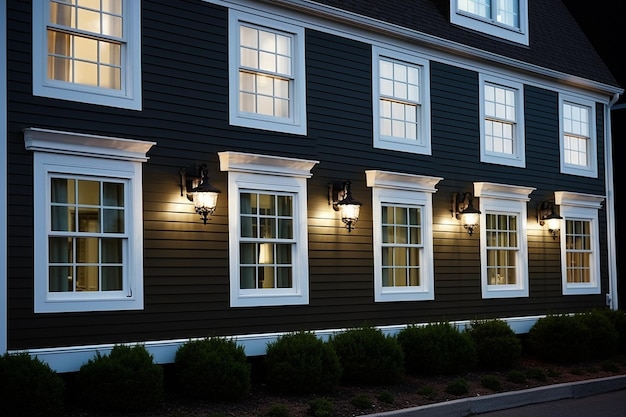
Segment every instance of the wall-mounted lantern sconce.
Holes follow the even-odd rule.
[[[562,217],[557,214],[556,209],[555,203],[551,201],[542,201],[538,204],[537,211],[538,221],[541,226],[547,225],[549,230],[552,235],[553,239],[556,239],[560,232],[561,224]]]
[[[187,195],[188,200],[193,201],[196,212],[200,215],[205,225],[206,225],[209,216],[214,213],[217,203],[218,196],[221,191],[209,183],[208,169],[206,164],[202,164],[200,167],[196,166],[192,166],[180,169],[181,189],[181,196]]]
[[[344,222],[349,232],[350,232],[358,220],[362,203],[352,197],[350,181],[332,181],[328,187],[328,201],[333,207],[334,211],[340,211],[342,221]]]
[[[479,221],[481,212],[473,207],[473,195],[469,192],[458,192],[452,194],[452,216],[461,221],[461,222],[471,237],[474,231],[479,225]]]

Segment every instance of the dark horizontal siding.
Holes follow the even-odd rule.
[[[573,311],[604,304],[602,296],[562,297],[558,242],[542,230],[530,228],[528,240],[529,254],[530,299],[481,299],[479,236],[470,237],[449,212],[452,192],[471,191],[476,180],[536,187],[529,203],[528,224],[536,225],[535,204],[560,189],[594,194],[603,193],[603,159],[599,159],[601,178],[589,179],[559,174],[558,97],[555,92],[528,86],[524,87],[527,168],[519,168],[480,163],[480,134],[477,72],[434,61],[430,63],[432,155],[419,155],[373,148],[371,45],[310,29],[305,31],[308,133],[306,137],[228,126],[228,9],[195,0],[173,1],[143,1],[143,111],[132,111],[32,96],[30,2],[11,2],[8,34],[9,68],[9,214],[9,349],[184,338],[189,337],[336,328],[367,323],[375,325],[541,314],[551,311]],[[143,168],[144,289],[145,310],[135,311],[34,315],[33,305],[32,154],[24,150],[22,128],[35,127],[156,141]],[[308,183],[308,211],[310,304],[305,306],[229,308],[229,289],[227,173],[219,171],[217,152],[228,150],[319,160]],[[364,170],[374,169],[443,177],[433,197],[435,300],[423,302],[373,303],[373,279],[371,190],[366,186]],[[179,169],[195,162],[209,162],[211,181],[222,191],[216,212],[206,226],[202,224],[187,198],[180,196]],[[357,227],[349,234],[327,203],[327,183],[335,178],[352,180],[354,196],[364,203]],[[603,114],[599,108],[597,115],[599,156],[603,145]],[[603,254],[602,267],[606,271],[607,260]]]

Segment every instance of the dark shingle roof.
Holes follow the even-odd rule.
[[[313,0],[316,2],[389,23],[517,60],[614,87],[620,86],[591,43],[561,0],[528,0],[529,16],[529,46],[521,45],[496,38],[451,24],[449,20],[449,0]]]

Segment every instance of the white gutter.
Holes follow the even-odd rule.
[[[6,0],[0,0],[0,28],[3,28],[0,33],[0,355],[3,355],[7,350],[8,336],[7,332],[8,322],[8,298],[7,237],[7,212],[8,208],[7,201],[7,188],[8,184],[7,165],[8,139],[7,122],[7,48],[6,44],[7,32],[7,7]]]
[[[609,291],[607,295],[607,304],[611,309],[616,310],[619,308],[618,302],[619,296],[617,279],[618,275],[617,264],[617,250],[616,246],[617,234],[617,227],[615,219],[615,200],[614,173],[612,137],[612,118],[611,111],[626,108],[624,104],[614,106],[620,96],[616,93],[609,104],[605,113],[605,176],[607,204],[606,203],[607,221],[607,239],[609,278]]]

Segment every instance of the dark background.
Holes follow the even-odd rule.
[[[624,55],[626,36],[621,25],[625,23],[621,2],[613,0],[592,5],[587,2],[579,2],[567,0],[566,5],[599,54],[605,62],[622,88],[626,88],[626,66],[624,62]],[[614,182],[617,250],[619,309],[626,310],[626,277],[619,272],[624,269],[625,261],[620,262],[626,255],[624,251],[626,245],[621,240],[621,236],[624,235],[626,210],[624,208],[623,183],[617,168],[620,163],[618,149],[618,145],[626,135],[626,100],[623,93],[617,103],[613,105],[611,114],[612,122],[613,156]]]

